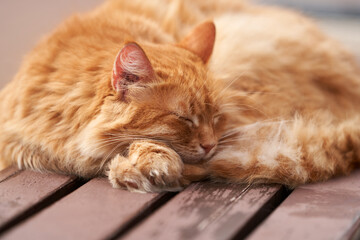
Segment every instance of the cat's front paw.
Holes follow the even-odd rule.
[[[165,146],[164,146],[149,142],[139,142],[132,144],[130,149],[129,156],[130,162],[135,163],[135,165],[145,177],[149,180],[151,184],[159,188],[181,188],[179,180],[181,179],[183,170],[183,163],[179,155],[173,150]]]
[[[126,188],[132,191],[148,192],[171,191],[176,191],[180,190],[189,183],[189,182],[182,178],[183,167],[184,167],[180,157],[175,151],[165,146],[150,142],[136,142],[131,145],[129,151],[129,157],[127,158],[118,155],[117,157],[113,159],[110,165],[110,169],[108,175],[110,181],[114,187]]]
[[[107,173],[110,182],[114,188],[120,188],[127,189],[131,191],[151,192],[152,188],[151,184],[141,172],[134,166],[130,162],[127,158],[118,155],[114,158],[113,158],[109,166],[109,170]]]

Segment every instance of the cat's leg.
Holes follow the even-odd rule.
[[[80,176],[85,178],[89,178],[103,175],[105,170],[104,161],[101,159],[95,159],[91,157],[81,155],[78,151],[69,156],[66,155],[66,150],[63,145],[57,150],[59,152],[51,151],[44,147],[40,147],[34,144],[27,144],[15,137],[12,138],[10,134],[0,137],[0,157],[5,166],[15,165],[20,169],[30,169],[42,172],[54,172],[64,174],[71,174]]]
[[[113,186],[118,188],[120,187],[129,189],[130,191],[151,192],[155,192],[167,190],[170,191],[179,191],[186,183],[182,176],[184,165],[179,155],[173,150],[165,145],[159,143],[148,141],[136,141],[130,145],[128,157],[125,157],[118,155],[112,159],[108,166],[109,169],[107,174],[110,181]]]
[[[348,174],[354,167],[360,163],[360,127],[358,119],[354,119],[335,124],[317,119],[312,121],[299,118],[289,122],[263,123],[245,127],[240,135],[232,140],[232,145],[225,148],[214,157],[208,164],[210,174],[214,177],[227,179],[232,181],[248,183],[279,183],[294,187],[301,184],[309,182],[323,181],[335,175]]]
[[[60,167],[61,163],[56,159],[52,156],[50,156],[47,152],[40,148],[35,146],[24,144],[19,140],[15,138],[9,138],[2,137],[0,143],[0,155],[2,160],[6,166],[12,165],[16,166],[20,169],[30,169],[40,171],[53,171],[60,172]]]

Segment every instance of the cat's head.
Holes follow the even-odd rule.
[[[212,52],[215,38],[215,25],[211,22],[207,22],[198,26],[182,41],[176,45],[164,45],[146,44],[141,46],[133,42],[126,43],[116,57],[114,62],[111,80],[112,93],[104,99],[103,107],[93,126],[96,132],[93,136],[98,138],[94,140],[103,147],[95,146],[93,148],[108,154],[113,154],[123,149],[134,140],[141,140],[145,139],[165,143],[175,150],[182,158],[184,162],[193,163],[210,158],[216,151],[219,137],[222,134],[225,118],[221,112],[221,100],[218,94],[220,88],[208,72],[206,64]]]

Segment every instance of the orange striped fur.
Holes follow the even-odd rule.
[[[0,92],[0,163],[3,167],[13,164],[23,168],[79,175],[86,178],[107,175],[113,186],[143,192],[179,190],[190,182],[208,177],[246,183],[273,182],[285,184],[292,187],[308,182],[321,181],[340,174],[347,174],[359,164],[360,128],[360,71],[352,56],[336,42],[323,34],[310,20],[296,13],[278,8],[262,7],[235,0],[218,1],[162,0],[143,1],[111,0],[89,13],[76,15],[67,20],[45,38],[28,54],[15,78]]]

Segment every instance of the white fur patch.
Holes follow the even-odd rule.
[[[223,150],[214,156],[211,160],[212,161],[220,160],[222,159],[227,160],[231,162],[240,164],[242,167],[247,168],[249,163],[251,159],[251,155],[250,152],[244,149],[237,148],[233,147],[235,148],[230,147],[232,148],[227,148]]]
[[[131,152],[133,153],[129,156],[130,163],[133,165],[136,165],[138,157],[139,157],[139,153],[136,151],[135,152]]]
[[[192,119],[193,124],[197,127],[199,127],[199,118],[196,116],[192,116],[191,121]]]
[[[239,129],[240,137],[237,137],[231,147],[225,149],[214,156],[213,160],[222,159],[238,163],[245,168],[250,164],[251,160],[256,160],[257,163],[271,169],[275,169],[280,166],[277,161],[278,157],[282,156],[293,161],[295,164],[297,172],[302,172],[304,171],[300,164],[300,151],[292,144],[288,140],[288,135],[291,128],[292,122],[286,121],[276,121],[272,122],[268,121],[258,122],[244,126]]]

